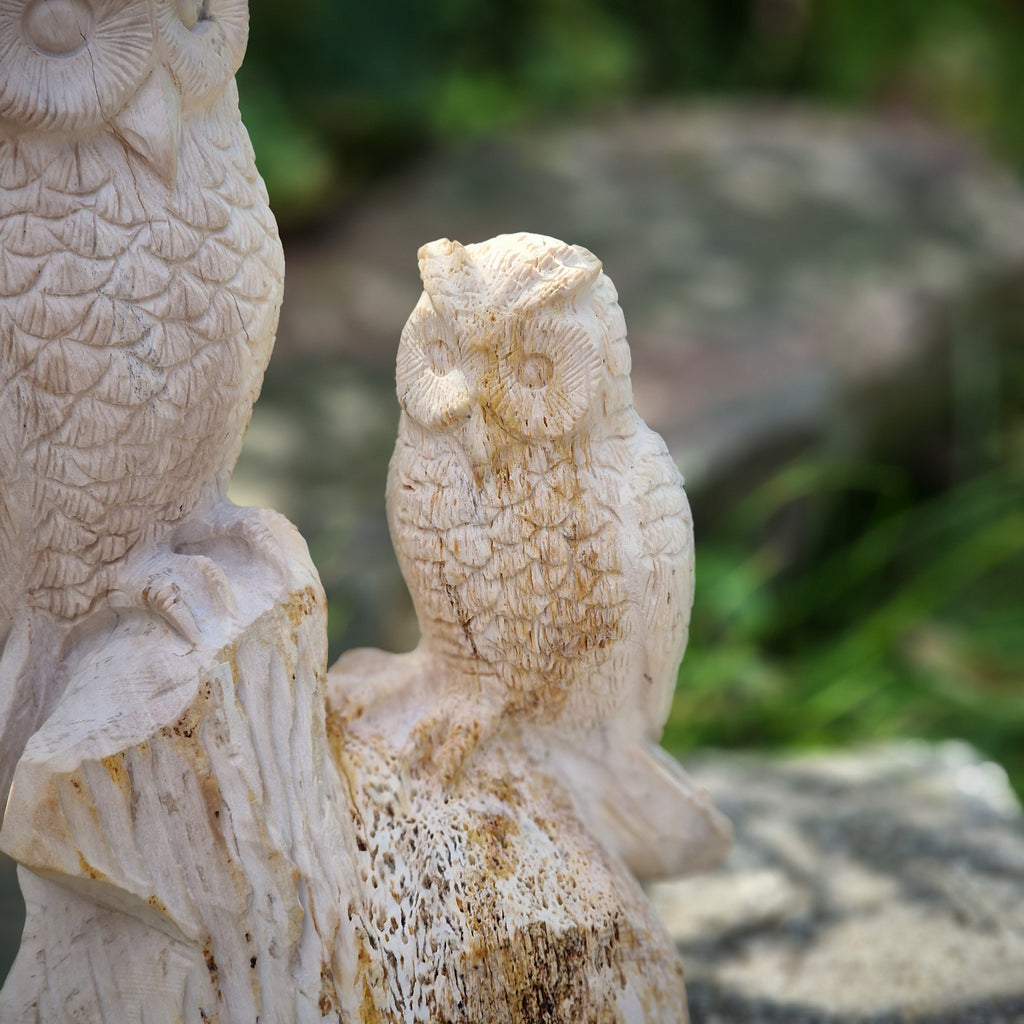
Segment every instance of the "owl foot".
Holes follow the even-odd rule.
[[[262,563],[272,569],[276,575],[287,576],[290,556],[296,555],[295,545],[301,541],[293,525],[278,513],[264,508],[235,506],[226,499],[217,503],[204,517],[183,525],[175,537],[174,550],[180,554],[206,555],[229,569],[251,572],[254,563]]]
[[[464,772],[474,758],[498,732],[501,724],[500,714],[484,702],[474,701],[466,694],[450,694],[441,707],[424,717],[413,731],[410,764],[414,775],[431,777],[443,787],[454,783]]]
[[[205,641],[213,641],[235,612],[235,603],[226,573],[211,559],[202,555],[171,553],[163,559],[163,565],[154,571],[123,574],[111,596],[110,604],[115,609],[145,609],[163,620],[171,629],[194,647]]]

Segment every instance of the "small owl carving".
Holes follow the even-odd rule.
[[[629,347],[615,289],[590,251],[543,236],[517,233],[467,247],[445,239],[426,245],[418,253],[424,291],[401,336],[396,377],[401,419],[387,487],[388,518],[396,553],[421,623],[421,649],[446,681],[439,771],[454,772],[497,730],[520,728],[543,742],[600,834],[642,875],[703,867],[720,859],[729,845],[729,825],[656,744],[666,718],[686,640],[695,583],[691,516],[679,473],[661,438],[646,427],[632,407]]]
[[[220,504],[272,346],[282,293],[283,261],[277,231],[239,114],[234,77],[245,48],[248,26],[247,0],[0,0],[0,643],[0,717],[4,754],[0,759],[0,803],[6,790],[7,771],[54,695],[53,669],[62,631],[113,598],[146,601],[184,631],[198,626],[180,596],[190,575],[198,589],[216,589],[216,573],[196,559],[167,585],[130,579],[124,568],[135,552],[171,542],[179,526]]]

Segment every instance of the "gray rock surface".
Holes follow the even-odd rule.
[[[723,108],[638,112],[587,127],[548,130],[444,153],[377,193],[321,244],[288,252],[288,293],[281,323],[279,355],[300,351],[344,353],[390,367],[401,325],[420,291],[414,256],[419,245],[441,235],[474,242],[504,231],[533,230],[585,245],[598,254],[619,290],[634,351],[634,384],[646,418],[696,477],[724,471],[732,459],[746,457],[762,432],[821,431],[835,397],[874,379],[907,369],[936,340],[937,320],[994,279],[1024,270],[1024,194],[1011,176],[999,174],[957,140],[937,136],[912,123],[861,121],[818,112]]]
[[[992,313],[1012,301],[1024,306],[1024,190],[963,145],[910,123],[864,121],[817,112],[717,107],[636,112],[590,126],[552,129],[467,146],[438,155],[381,188],[318,240],[286,244],[287,282],[278,345],[235,480],[238,497],[277,506],[294,519],[308,540],[336,609],[334,650],[358,644],[399,645],[409,642],[407,607],[383,525],[382,487],[398,414],[391,383],[399,332],[420,291],[415,255],[420,244],[444,235],[468,242],[515,229],[543,232],[592,248],[617,286],[629,329],[637,409],[666,438],[693,495],[716,483],[761,478],[796,450],[821,442],[834,454],[859,456],[874,434],[919,429],[954,385],[964,424],[983,418],[998,394],[999,331]]]
[[[780,1022],[914,1021],[947,1024],[1024,1022],[1024,818],[1002,770],[959,742],[932,746],[910,742],[866,751],[783,759],[718,754],[694,771],[736,826],[736,849],[726,865],[713,874],[652,886],[649,894],[684,956],[694,1024],[746,1024]]]

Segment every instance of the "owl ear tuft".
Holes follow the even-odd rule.
[[[222,94],[242,63],[248,39],[248,0],[205,0],[196,20],[183,21],[184,8],[181,3],[160,3],[157,8],[157,21],[167,66],[181,94],[184,110],[192,110],[204,106]]]
[[[448,319],[458,319],[459,313],[472,304],[479,302],[485,291],[479,269],[466,248],[459,242],[444,238],[423,245],[418,252],[419,271],[425,291],[438,313]]]

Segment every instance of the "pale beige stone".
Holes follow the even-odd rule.
[[[402,334],[396,377],[402,414],[387,487],[388,519],[395,548],[423,633],[418,652],[442,683],[431,710],[444,743],[429,753],[438,770],[454,775],[487,738],[507,728],[523,728],[546,749],[602,840],[641,877],[675,874],[717,863],[729,847],[730,827],[699,788],[657,748],[687,638],[694,580],[692,523],[681,477],[661,438],[646,427],[632,406],[625,322],[612,284],[591,252],[544,236],[519,233],[468,246],[442,239],[419,250],[424,291]]]
[[[328,675],[329,733],[339,768],[349,784],[363,909],[360,961],[377,968],[383,987],[364,986],[382,1020],[533,1022],[684,1022],[687,1014],[679,958],[631,873],[656,875],[702,868],[723,858],[732,833],[704,793],[657,747],[686,639],[693,589],[692,530],[681,479],[663,444],[632,410],[625,325],[613,288],[593,254],[550,238],[520,233],[468,246],[442,239],[419,250],[424,292],[402,333],[396,377],[402,415],[388,482],[387,506],[393,541],[418,613],[423,639],[409,655],[357,650],[344,656]]]
[[[282,295],[283,258],[275,224],[239,113],[234,78],[247,40],[247,0],[89,2],[10,0],[0,6],[0,326],[4,352],[0,373],[0,644],[0,798],[29,735],[55,704],[68,680],[60,672],[61,647],[71,631],[116,599],[130,607],[149,606],[188,635],[201,630],[207,609],[216,617],[222,580],[200,557],[174,557],[179,529],[221,502],[271,349]],[[163,546],[170,575],[149,578],[144,553]],[[230,529],[240,535],[261,530],[258,514],[237,513]]]

